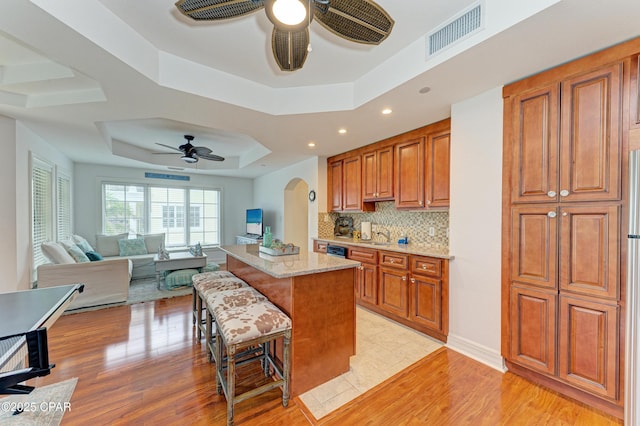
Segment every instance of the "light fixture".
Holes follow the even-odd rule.
[[[384,115],[388,115],[392,113],[392,110],[390,108],[386,108],[382,110],[382,114]]]
[[[286,25],[296,25],[302,22],[306,17],[306,7],[298,0],[276,0],[274,3],[272,8],[274,16],[281,22]]]
[[[430,92],[431,88],[427,86],[426,86],[419,89],[419,93],[421,94],[425,94],[429,92]]]
[[[196,163],[198,160],[199,159],[190,155],[184,155],[180,158],[183,160],[188,163]]]
[[[338,133],[341,134],[346,134],[347,132],[347,130],[343,128],[342,128],[338,130]]]
[[[308,0],[265,0],[264,4],[267,17],[273,23],[275,27],[285,31],[295,31],[302,30],[309,25],[313,17],[309,7]]]
[[[309,142],[308,145],[308,147],[312,148],[316,146],[317,145],[313,142]]]

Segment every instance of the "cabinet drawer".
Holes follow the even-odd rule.
[[[414,274],[425,275],[439,277],[441,276],[442,263],[441,259],[422,257],[415,257],[411,256],[411,272]]]
[[[314,241],[314,252],[325,253],[327,252],[327,247],[328,243],[323,241],[316,241],[318,240]]]
[[[377,259],[378,259],[376,250],[372,250],[354,247],[349,247],[348,252],[347,258],[350,259],[362,262],[362,263],[377,264]]]
[[[391,252],[380,252],[380,265],[397,268],[408,269],[408,257],[409,256]]]

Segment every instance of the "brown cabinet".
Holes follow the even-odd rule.
[[[377,201],[392,200],[394,196],[393,179],[393,170],[394,165],[393,158],[393,146],[388,146],[384,148],[364,153],[362,157],[362,193],[363,201]]]
[[[363,211],[362,192],[362,170],[361,157],[357,155],[331,161],[328,164],[328,206],[331,211]]]
[[[395,202],[396,208],[420,208],[424,207],[424,169],[425,163],[424,159],[425,141],[425,137],[420,137],[406,142],[398,143],[395,147],[395,173],[396,177],[395,188]]]
[[[378,306],[389,313],[394,314],[403,318],[407,318],[408,312],[408,272],[404,269],[399,269],[380,266],[380,270]]]
[[[556,340],[557,318],[557,292],[546,291],[539,289],[534,289],[525,287],[513,286],[511,290],[511,312],[510,321],[511,327],[509,360],[550,375],[556,375]]]
[[[347,258],[361,262],[361,266],[357,268],[355,284],[355,289],[356,301],[368,303],[374,305],[378,303],[378,286],[377,281],[378,269],[377,265],[378,253],[376,250],[372,250],[355,247],[349,247],[348,250]]]
[[[620,349],[619,344],[619,307],[614,304],[605,304],[595,300],[560,295],[560,328],[561,332],[559,338],[559,375],[564,381],[589,392],[613,399],[619,398],[617,358]]]
[[[598,64],[594,58],[585,58],[559,68],[505,87],[503,221],[507,226],[503,227],[503,339],[502,352],[509,368],[556,390],[617,416],[621,415],[623,370],[621,360],[623,275],[621,269],[623,258],[622,209],[624,205],[623,176],[627,157],[623,124],[623,112],[629,111],[624,105],[628,88],[624,75],[630,62],[629,58],[613,59],[610,53],[602,53],[605,62]]]
[[[508,119],[512,124],[513,145],[512,178],[512,202],[563,202],[617,200],[621,198],[620,176],[622,131],[621,124],[622,75],[623,63],[618,62],[608,66],[514,96],[512,100],[512,114]]]
[[[442,265],[443,261],[439,259],[411,256],[411,269],[409,289],[410,294],[409,301],[409,319],[414,322],[430,328],[438,332],[447,333],[446,326],[448,322],[443,313],[449,311],[443,305],[443,298],[448,300],[445,292],[444,296],[442,291],[446,291],[442,284]]]
[[[429,134],[427,138],[425,158],[426,159],[425,170],[425,199],[426,207],[449,207],[450,167],[450,130]]]

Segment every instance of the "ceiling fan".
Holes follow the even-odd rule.
[[[211,149],[201,146],[194,146],[190,143],[194,140],[194,136],[190,135],[183,135],[187,142],[181,145],[177,148],[157,142],[156,144],[182,153],[181,159],[188,163],[196,163],[200,158],[215,161],[225,161],[224,157],[219,156],[212,153]],[[161,154],[170,154],[168,153],[158,153]]]
[[[394,22],[385,10],[371,0],[179,0],[175,5],[183,14],[195,20],[222,20],[246,15],[264,7],[267,16],[274,25],[272,36],[272,48],[275,59],[282,71],[294,71],[302,68],[310,48],[308,27],[314,17],[322,26],[339,36],[351,41],[368,44],[379,44],[389,36]]]

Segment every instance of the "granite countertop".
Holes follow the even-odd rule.
[[[338,245],[346,245],[362,247],[372,249],[397,252],[401,253],[425,256],[451,260],[455,257],[449,253],[448,247],[445,247],[433,245],[423,245],[410,243],[406,245],[402,244],[392,243],[385,245],[373,244],[372,242],[360,241],[356,242],[351,239],[329,237],[331,238],[324,238],[314,237],[313,240],[323,241]]]
[[[328,256],[322,253],[308,252],[303,252],[293,255],[274,256],[259,252],[258,244],[251,244],[247,245],[241,245],[221,246],[220,249],[227,254],[255,268],[276,278],[283,278],[331,271],[336,270],[352,268],[359,266],[360,262],[337,257]]]

